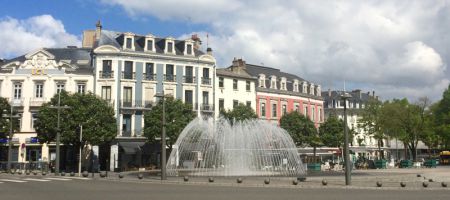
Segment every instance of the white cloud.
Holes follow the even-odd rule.
[[[78,37],[69,33],[67,33],[62,22],[54,18],[50,15],[39,15],[41,16],[36,16],[23,20],[7,17],[0,20],[0,42],[1,46],[0,51],[0,57],[7,58],[24,54],[37,49],[47,47],[64,47],[70,45],[79,46],[81,43]]]
[[[323,85],[323,89],[332,88],[342,88],[344,80],[355,88],[375,90],[383,98],[428,96],[432,99],[439,99],[442,92],[449,82],[450,73],[447,67],[450,56],[449,45],[450,47],[450,4],[445,1],[311,1],[286,0],[282,1],[261,0],[257,1],[238,0],[228,1],[219,0],[215,1],[200,0],[188,1],[174,1],[104,0],[104,4],[121,6],[132,16],[154,16],[164,20],[174,20],[186,22],[186,19],[208,25],[210,30],[210,45],[213,49],[220,66],[229,66],[233,57],[244,57],[248,63],[261,64],[278,68]]]

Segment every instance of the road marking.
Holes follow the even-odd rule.
[[[31,178],[27,178],[22,180],[31,181],[46,182],[50,181],[52,180],[38,179]]]
[[[65,178],[72,179],[85,180],[90,180],[90,178],[80,177],[67,177]]]
[[[71,181],[71,179],[57,178],[46,178],[44,179],[50,180],[54,180],[67,181]]]
[[[7,179],[0,179],[0,181],[10,182],[21,183],[28,182],[26,181],[17,180]]]

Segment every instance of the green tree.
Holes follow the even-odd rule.
[[[9,103],[7,99],[2,97],[0,97],[0,113],[1,117],[0,122],[0,138],[7,138],[9,134],[10,128],[10,120],[9,116],[11,113],[11,108]],[[19,126],[17,118],[13,118],[13,127],[14,131],[18,131],[20,126]],[[17,114],[17,113],[13,108],[13,116]]]
[[[166,97],[165,100],[166,134],[166,137],[168,137],[167,144],[171,150],[173,145],[176,141],[179,135],[182,131],[196,116],[192,109],[192,105],[183,103],[181,100],[170,97]],[[163,108],[162,101],[159,101],[151,110],[146,112],[144,118],[144,134],[150,142],[155,142],[157,138],[161,138],[162,128],[162,114]]]
[[[67,144],[79,145],[79,136],[76,130],[77,130],[81,124],[83,127],[83,144],[99,145],[113,140],[117,134],[117,127],[113,109],[107,101],[103,100],[91,93],[83,94],[70,94],[65,91],[61,92],[60,105],[62,106],[66,105],[71,108],[65,109],[60,109],[60,120],[61,142]],[[57,109],[51,107],[58,106],[58,94],[57,94],[51,98],[50,102],[43,104],[39,111],[35,126],[38,137],[41,142],[50,142],[56,140],[57,128]]]
[[[359,127],[364,129],[366,134],[372,137],[377,141],[377,145],[379,154],[380,155],[382,160],[384,158],[384,154],[381,149],[384,140],[387,139],[383,125],[383,121],[382,110],[383,104],[378,100],[374,98],[370,98],[365,106],[365,107],[361,113],[361,118],[359,121]]]
[[[344,123],[342,119],[339,119],[333,116],[330,116],[324,123],[323,122],[319,128],[319,135],[324,145],[330,147],[336,147],[340,148],[343,146],[344,142]],[[353,136],[353,132],[351,129],[347,129],[349,130],[349,141],[352,141]]]
[[[434,113],[435,117],[434,124],[436,127],[436,132],[440,139],[440,143],[442,150],[446,150],[450,149],[450,84],[447,89],[443,92],[442,99],[438,102]]]
[[[250,107],[240,103],[239,105],[235,107],[231,110],[225,111],[227,110],[222,110],[220,111],[220,115],[231,122],[238,121],[242,121],[250,119],[254,119],[258,117],[257,116],[254,110]]]
[[[290,135],[297,146],[303,146],[307,145],[313,147],[314,157],[316,156],[316,148],[322,144],[319,137],[318,138],[317,130],[313,122],[308,118],[301,114],[297,112],[290,112],[290,113],[283,115],[280,120],[280,127],[286,130]]]

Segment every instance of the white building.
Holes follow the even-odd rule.
[[[4,62],[0,67],[0,96],[8,99],[14,110],[20,116],[19,121],[20,130],[14,133],[12,140],[14,144],[12,154],[12,161],[22,163],[30,161],[42,161],[47,162],[55,159],[55,143],[45,144],[41,145],[37,140],[34,128],[34,122],[36,118],[38,109],[44,102],[48,102],[54,95],[63,90],[73,93],[77,92],[82,93],[93,91],[94,85],[94,78],[92,75],[91,58],[90,49],[71,47],[66,48],[49,48],[41,49],[19,57]],[[3,139],[2,151],[0,158],[1,161],[7,161],[7,141]],[[67,158],[63,154],[61,159],[73,159]]]
[[[244,62],[241,60],[237,60],[235,59],[232,66],[228,68],[217,69],[216,80],[216,95],[215,110],[216,118],[219,114],[221,109],[227,110],[231,110],[239,104],[243,104],[248,106],[252,108],[256,113],[256,97],[255,84],[257,79],[248,74],[247,72],[238,67],[239,66],[238,62]]]

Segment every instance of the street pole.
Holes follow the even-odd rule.
[[[60,130],[60,113],[61,109],[67,109],[71,107],[65,106],[61,106],[60,103],[61,92],[63,91],[58,91],[58,106],[51,106],[50,108],[58,109],[57,110],[57,126],[56,145],[56,152],[55,171],[55,175],[59,175],[60,165],[60,139],[61,135]]]
[[[345,172],[345,184],[347,185],[351,185],[351,167],[349,155],[349,140],[347,122],[347,115],[346,111],[347,107],[346,102],[347,104],[347,99],[351,96],[344,91],[342,98],[344,101],[344,146]]]
[[[10,114],[9,118],[10,122],[10,127],[8,143],[8,158],[7,167],[7,171],[10,172],[11,168],[12,152],[12,148],[13,130],[13,123],[12,119],[13,119],[12,113],[13,115],[13,107],[14,106],[10,105]]]
[[[162,127],[161,146],[161,180],[165,180],[167,179],[166,174],[166,129],[165,124],[166,126],[165,111],[165,100],[164,93],[164,89],[163,87],[162,96],[162,105],[163,109],[162,116]]]
[[[81,167],[82,151],[82,135],[83,127],[84,126],[80,125],[80,141],[79,156],[78,170],[78,174],[80,178],[81,176]]]

